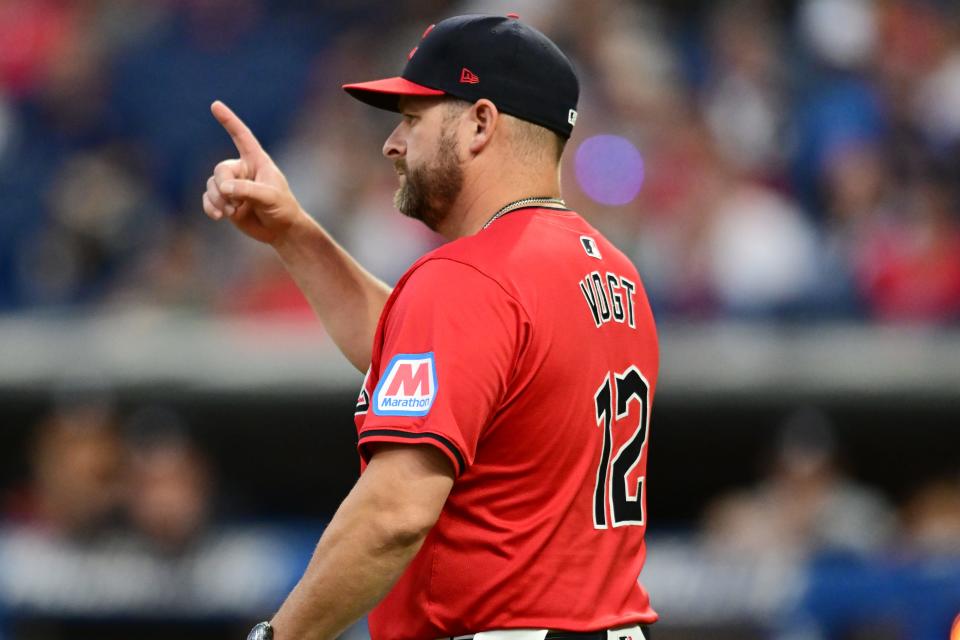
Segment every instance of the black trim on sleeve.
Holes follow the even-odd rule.
[[[416,433],[407,431],[392,429],[372,429],[363,431],[359,435],[359,444],[362,444],[364,439],[370,436],[385,436],[396,437],[414,440],[423,439],[429,439],[434,440],[442,445],[453,454],[459,468],[457,474],[462,474],[466,467],[465,459],[459,449],[452,441],[441,435],[433,433]]]

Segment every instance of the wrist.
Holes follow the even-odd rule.
[[[303,246],[319,228],[318,223],[304,210],[298,207],[298,213],[290,225],[276,236],[270,244],[280,254],[281,258],[294,255],[300,251]]]

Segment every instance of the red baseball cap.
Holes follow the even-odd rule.
[[[571,62],[546,35],[511,16],[475,15],[455,16],[430,26],[425,32],[418,46],[412,50],[402,74],[391,78],[343,85],[344,90],[357,99],[378,108],[397,112],[400,96],[436,96],[449,95],[471,102],[484,98],[490,99],[500,111],[551,129],[565,138],[569,137],[576,120],[579,84]]]

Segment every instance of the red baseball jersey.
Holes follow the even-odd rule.
[[[652,314],[634,265],[596,230],[573,211],[526,207],[513,211],[475,235],[453,241],[419,259],[400,280],[386,304],[375,336],[371,366],[359,399],[356,418],[362,466],[367,462],[371,442],[432,444],[449,457],[457,478],[439,519],[405,573],[368,619],[373,639],[428,639],[493,629],[530,628],[589,631],[657,620],[638,578],[645,559],[646,473],[650,412],[658,369],[658,346]]]

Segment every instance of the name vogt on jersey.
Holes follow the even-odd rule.
[[[608,272],[603,274],[595,270],[586,275],[578,284],[581,291],[586,301],[595,324],[598,328],[609,322],[626,323],[632,328],[636,328],[635,321],[634,300],[637,287],[635,283],[624,276]]]
[[[397,416],[426,416],[435,400],[437,389],[437,377],[433,352],[419,354],[396,354],[389,362],[373,393],[372,406],[373,412],[378,415]]]

